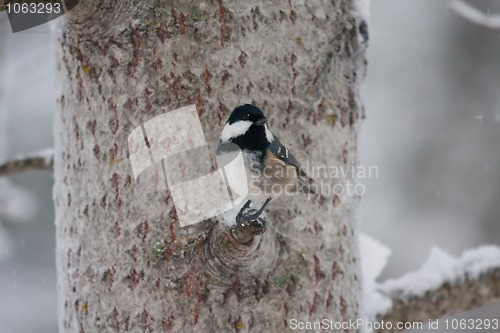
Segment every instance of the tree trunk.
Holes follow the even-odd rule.
[[[285,332],[291,319],[306,321],[328,318],[338,322],[359,317],[360,276],[355,216],[358,198],[348,194],[323,193],[318,201],[295,196],[272,201],[267,210],[267,230],[250,244],[237,244],[224,224],[211,220],[184,228],[180,226],[169,191],[148,190],[135,183],[130,165],[127,138],[133,129],[155,116],[191,104],[196,105],[210,149],[214,149],[223,124],[231,109],[245,102],[252,102],[265,112],[273,130],[303,164],[345,168],[357,164],[357,132],[363,110],[359,95],[365,67],[364,50],[367,27],[351,0],[294,2],[248,1],[83,1],[66,16],[67,22],[61,34],[60,78],[62,83],[55,120],[55,181],[54,196],[56,208],[59,332]],[[215,154],[211,153],[210,162],[200,158],[199,168],[215,167]],[[350,177],[331,180],[322,180],[346,185]],[[318,183],[322,178],[311,174]]]

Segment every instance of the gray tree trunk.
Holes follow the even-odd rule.
[[[363,110],[359,95],[365,67],[364,51],[366,28],[351,0],[288,2],[255,1],[104,1],[83,1],[65,17],[68,21],[61,35],[60,77],[62,84],[55,120],[55,197],[60,332],[286,332],[289,319],[342,321],[359,317],[360,277],[355,213],[358,198],[346,194],[336,195],[324,193],[319,200],[305,200],[298,196],[272,201],[267,211],[268,230],[250,245],[234,243],[223,224],[208,221],[186,228],[180,227],[169,191],[149,191],[134,182],[127,149],[127,137],[134,128],[165,111],[196,103],[207,141],[215,147],[223,124],[231,109],[242,103],[252,101],[264,110],[274,131],[291,149],[302,163],[347,167],[357,163],[357,134]],[[164,241],[164,253],[153,244]],[[341,185],[350,179],[336,179]],[[211,166],[216,166],[212,153]]]

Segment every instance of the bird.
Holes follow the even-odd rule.
[[[280,141],[277,136],[272,133],[267,123],[267,119],[262,110],[251,104],[246,104],[235,107],[224,125],[216,151],[219,164],[227,165],[236,153],[242,153],[244,164],[244,170],[240,167],[226,169],[227,182],[231,190],[239,194],[246,195],[247,201],[243,207],[249,207],[250,203],[257,207],[261,207],[250,216],[251,220],[258,218],[272,199],[285,195],[299,192],[316,194],[311,185],[311,180],[307,175],[294,155]]]

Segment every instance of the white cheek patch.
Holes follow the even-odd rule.
[[[239,121],[232,124],[226,124],[223,129],[221,135],[221,141],[226,142],[232,138],[234,138],[245,134],[252,124],[252,122],[250,121]]]
[[[268,142],[272,142],[274,139],[274,137],[272,133],[268,128],[267,124],[264,124],[265,130],[266,138]]]

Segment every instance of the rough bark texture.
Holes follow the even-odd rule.
[[[325,317],[338,321],[357,318],[360,287],[355,212],[358,198],[346,195],[323,195],[319,201],[290,197],[271,202],[267,211],[267,230],[250,244],[235,243],[223,225],[214,221],[207,221],[188,228],[180,228],[169,192],[148,191],[134,183],[127,150],[127,137],[136,126],[169,110],[196,103],[207,140],[215,147],[222,126],[231,109],[244,102],[253,102],[264,110],[273,129],[303,163],[346,167],[357,163],[357,132],[363,109],[359,98],[360,84],[364,76],[366,24],[360,20],[351,0],[298,2],[246,1],[82,1],[67,17],[68,22],[61,35],[60,78],[63,82],[59,98],[60,107],[55,116],[55,190],[60,332],[287,332],[289,319],[320,320]],[[164,241],[164,248],[154,244]]]

